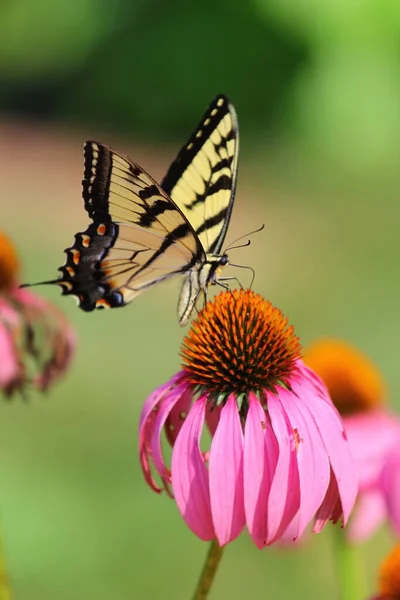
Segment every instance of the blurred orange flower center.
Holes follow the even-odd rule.
[[[13,245],[9,238],[0,231],[0,292],[9,290],[16,285],[19,268],[19,261]]]
[[[400,600],[400,543],[394,549],[385,559],[381,566],[380,573],[380,579],[379,584],[381,597],[388,600]]]
[[[322,378],[328,389],[333,402],[342,415],[347,415],[376,408],[382,404],[385,396],[385,386],[382,378],[377,368],[368,358],[349,345],[339,341],[331,340],[323,340],[312,345],[305,351],[304,362]]]
[[[300,358],[301,350],[299,341],[288,321],[280,310],[251,290],[234,290],[221,293],[200,312],[183,342],[181,353],[183,360],[183,368],[187,371],[188,379],[191,383],[219,393],[228,392],[244,393],[252,390],[256,391],[264,388],[273,389],[275,385],[286,382],[295,366],[296,359]]]

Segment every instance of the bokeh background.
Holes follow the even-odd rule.
[[[22,278],[26,283],[54,277],[75,232],[86,228],[88,221],[81,198],[82,146],[85,139],[98,139],[128,154],[159,180],[216,93],[227,93],[236,107],[240,120],[241,146],[238,192],[227,241],[265,224],[264,232],[255,235],[249,248],[232,252],[230,259],[256,268],[255,287],[288,315],[305,345],[317,337],[329,335],[347,339],[368,353],[380,367],[389,385],[389,400],[399,408],[399,274],[400,4],[394,0],[251,0],[247,2],[163,0],[57,0],[15,0],[0,3],[0,184],[1,228],[15,239],[24,265]],[[173,502],[150,491],[142,480],[136,453],[138,414],[147,394],[179,369],[179,347],[184,332],[175,319],[179,280],[154,288],[124,310],[84,314],[54,287],[39,290],[66,311],[80,338],[76,359],[68,376],[45,399],[32,392],[27,403],[17,398],[0,406],[0,500],[3,543],[17,600],[187,599],[193,591],[207,548],[187,530]],[[246,533],[227,549],[211,598],[337,598],[331,527],[299,548],[255,550]],[[388,531],[382,531],[362,549],[371,591],[379,558],[390,544]],[[238,276],[247,284],[245,270]]]

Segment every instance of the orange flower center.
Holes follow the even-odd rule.
[[[333,402],[343,416],[363,411],[371,410],[383,404],[385,393],[385,386],[379,371],[371,361],[364,355],[345,343],[333,340],[323,340],[312,345],[305,351],[304,362],[310,367],[322,378],[328,389]]]
[[[0,232],[0,292],[9,290],[11,288],[16,284],[19,270],[19,261],[13,245],[9,238]]]
[[[234,290],[221,293],[207,304],[199,314],[183,342],[181,353],[184,368],[188,374],[188,379],[191,383],[220,394],[232,392],[243,393],[265,389],[273,389],[278,384],[285,384],[290,376],[301,353],[300,343],[288,321],[280,311],[259,295],[250,290]]]
[[[390,554],[389,554],[381,565],[379,582],[380,594],[385,600],[400,600],[400,544],[398,544]]]

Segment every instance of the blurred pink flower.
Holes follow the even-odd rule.
[[[29,382],[42,391],[46,390],[68,367],[73,354],[75,343],[75,336],[63,314],[53,305],[30,291],[18,287],[19,262],[12,243],[4,234],[0,232],[0,388],[8,397],[18,390],[22,391]]]
[[[389,517],[396,532],[400,535],[400,460],[399,456],[400,438],[400,417],[384,408],[385,387],[379,372],[369,359],[344,342],[333,340],[323,340],[313,344],[305,353],[305,362],[318,373],[327,386],[333,402],[341,413],[345,429],[357,470],[359,485],[359,493],[355,507],[347,529],[347,534],[350,540],[356,542],[363,541],[374,533],[379,526]]]
[[[319,533],[331,518],[335,523],[342,515],[345,524],[354,503],[357,491],[356,477],[341,420],[322,382],[300,359],[300,344],[292,328],[279,310],[251,291],[236,290],[220,294],[199,313],[182,345],[183,369],[148,397],[142,411],[139,427],[139,455],[145,479],[154,491],[161,492],[163,488],[174,497],[187,526],[202,540],[217,539],[221,546],[235,539],[246,525],[255,544],[260,548],[279,540],[289,527],[294,540],[300,536],[309,522],[315,517],[314,531]],[[163,430],[172,447],[171,470],[167,465],[161,446],[161,437]],[[202,438],[205,422],[212,439],[209,449],[204,451]],[[157,483],[154,470],[162,481]]]
[[[400,437],[398,435],[396,447],[391,449],[391,452],[386,461],[381,476],[381,482],[386,502],[389,519],[394,530],[400,538]]]

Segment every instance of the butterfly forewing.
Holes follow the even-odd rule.
[[[83,193],[86,209],[94,222],[83,234],[77,234],[73,247],[66,250],[67,256],[66,264],[61,268],[62,278],[59,282],[63,287],[64,293],[77,295],[82,309],[89,310],[104,306],[121,306],[130,301],[143,290],[173,274],[187,271],[198,261],[203,259],[202,248],[189,223],[160,186],[140,167],[124,156],[97,142],[86,142],[85,147],[85,173],[83,183]]]
[[[231,215],[236,185],[238,146],[239,142],[236,112],[226,97],[218,96],[210,106],[189,141],[181,150],[168,172],[162,183],[162,188],[168,193],[184,214],[193,227],[206,253],[218,254],[221,250]]]
[[[191,252],[197,253],[199,244],[186,218],[165,192],[148,173],[128,158],[106,146],[95,142],[86,142],[84,149],[85,159],[85,177],[83,181],[83,194],[86,208],[91,218],[95,220],[106,218],[115,222],[130,223],[146,230],[157,231],[164,236],[169,233],[169,240],[179,240],[181,244],[186,245]]]

